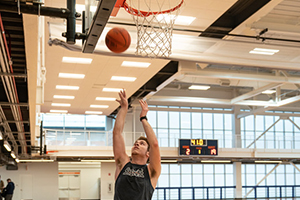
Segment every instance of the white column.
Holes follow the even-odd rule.
[[[100,198],[102,200],[112,200],[114,196],[115,175],[115,164],[114,162],[112,163],[101,162],[101,179],[100,183],[101,187]]]
[[[233,165],[234,180],[234,184],[236,187],[235,191],[235,195],[234,198],[237,199],[242,199],[242,177],[241,166],[241,162],[234,162]]]
[[[241,148],[242,146],[241,139],[241,135],[240,118],[239,120],[238,116],[240,112],[240,106],[235,106],[233,107],[232,124],[232,142],[233,148]]]

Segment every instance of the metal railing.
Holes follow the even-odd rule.
[[[212,198],[211,199],[222,199],[225,197],[224,194],[224,190],[229,189],[234,189],[237,187],[235,186],[212,186],[210,187],[157,187],[156,189],[156,193],[158,193],[161,191],[163,191],[163,200],[168,200],[175,199],[179,200],[184,199],[193,199],[191,200],[200,199],[210,199],[209,196],[210,198],[210,190],[213,190],[214,195],[216,194],[216,190],[218,191],[219,189],[219,193],[218,197],[215,197],[215,196]],[[184,197],[183,192],[184,194],[184,190],[188,190],[192,192],[191,193],[190,195],[186,195],[189,197]],[[173,197],[169,197],[171,196],[171,194],[170,194],[172,190],[176,190],[178,195],[176,196],[174,192],[172,195]],[[197,198],[197,192],[201,193],[202,198],[200,197]],[[155,197],[151,199],[155,199]],[[157,198],[160,199],[162,198]]]
[[[171,200],[171,199],[182,200],[187,199],[185,200],[207,199],[207,200],[212,199],[221,199],[230,198],[230,199],[234,198],[234,194],[236,186],[212,186],[208,187],[157,187],[154,194],[152,199]],[[242,186],[244,190],[244,188],[254,188],[253,193],[254,191],[254,196],[249,199],[256,198],[292,198],[300,196],[300,185],[273,185],[271,186]],[[228,194],[228,189],[233,189],[233,194],[225,195],[226,191]],[[190,191],[188,195],[183,195],[185,189]],[[264,189],[264,192],[259,193],[258,189]],[[291,193],[286,192],[289,188]],[[197,190],[199,194],[197,196]],[[275,189],[271,192],[269,191]],[[295,192],[298,191],[298,193]]]
[[[46,137],[46,145],[77,146],[112,146],[112,131],[105,131],[75,130],[53,129],[44,129]],[[263,137],[257,141],[249,148],[272,149],[293,149],[300,148],[300,141],[295,138],[285,138],[283,141],[282,138],[267,138]],[[233,139],[227,137],[225,138],[223,134],[203,134],[202,139],[218,139],[218,148],[233,148]],[[173,135],[168,133],[169,136],[162,136],[158,132],[158,139],[160,147],[178,147],[178,140],[179,135],[171,137]],[[144,132],[124,132],[123,135],[125,142],[125,146],[131,146],[138,137],[144,136]],[[241,148],[246,148],[248,144],[254,141],[254,138],[241,138],[241,136],[235,136],[235,141],[241,140]],[[179,139],[184,139],[186,137],[182,136],[183,137]],[[188,136],[191,137],[196,137],[194,136]]]
[[[288,198],[292,197],[293,198],[297,196],[296,191],[298,191],[298,196],[300,196],[300,185],[273,185],[265,186],[259,185],[257,186],[243,186],[243,188],[253,188],[254,196],[252,196],[256,199],[257,198]],[[271,190],[273,189],[272,193],[276,195],[271,195],[270,190]],[[290,195],[283,195],[283,193],[288,194],[286,193],[290,193]],[[260,189],[265,189],[261,191],[259,192],[258,190]],[[299,188],[298,189],[298,190],[295,189]],[[265,195],[263,194],[264,192],[265,194]]]

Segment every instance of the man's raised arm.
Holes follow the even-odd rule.
[[[123,88],[123,91],[120,91],[119,94],[120,100],[115,100],[120,103],[121,108],[118,113],[115,122],[113,132],[113,149],[114,157],[116,164],[116,178],[122,168],[129,160],[129,158],[127,154],[126,154],[124,138],[123,138],[122,134],[125,122],[126,115],[128,110],[128,103],[125,90]]]
[[[148,106],[146,102],[142,100],[139,101],[139,102],[141,106],[142,110],[140,114],[140,118],[149,143],[150,144],[149,157],[150,162],[149,167],[151,171],[151,178],[158,179],[159,175],[160,177],[161,169],[161,160],[160,151],[157,138],[152,128],[145,117],[146,117],[148,110],[149,112]]]

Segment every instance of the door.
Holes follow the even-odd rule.
[[[21,200],[32,200],[33,198],[33,190],[32,179],[32,175],[20,175],[20,181],[21,179],[20,188]]]
[[[80,172],[59,172],[59,200],[80,200]]]

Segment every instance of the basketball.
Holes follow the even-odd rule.
[[[106,45],[112,52],[117,53],[121,53],[127,50],[130,45],[131,41],[131,39],[130,35],[126,29],[117,27],[110,30],[107,34],[105,40]]]

